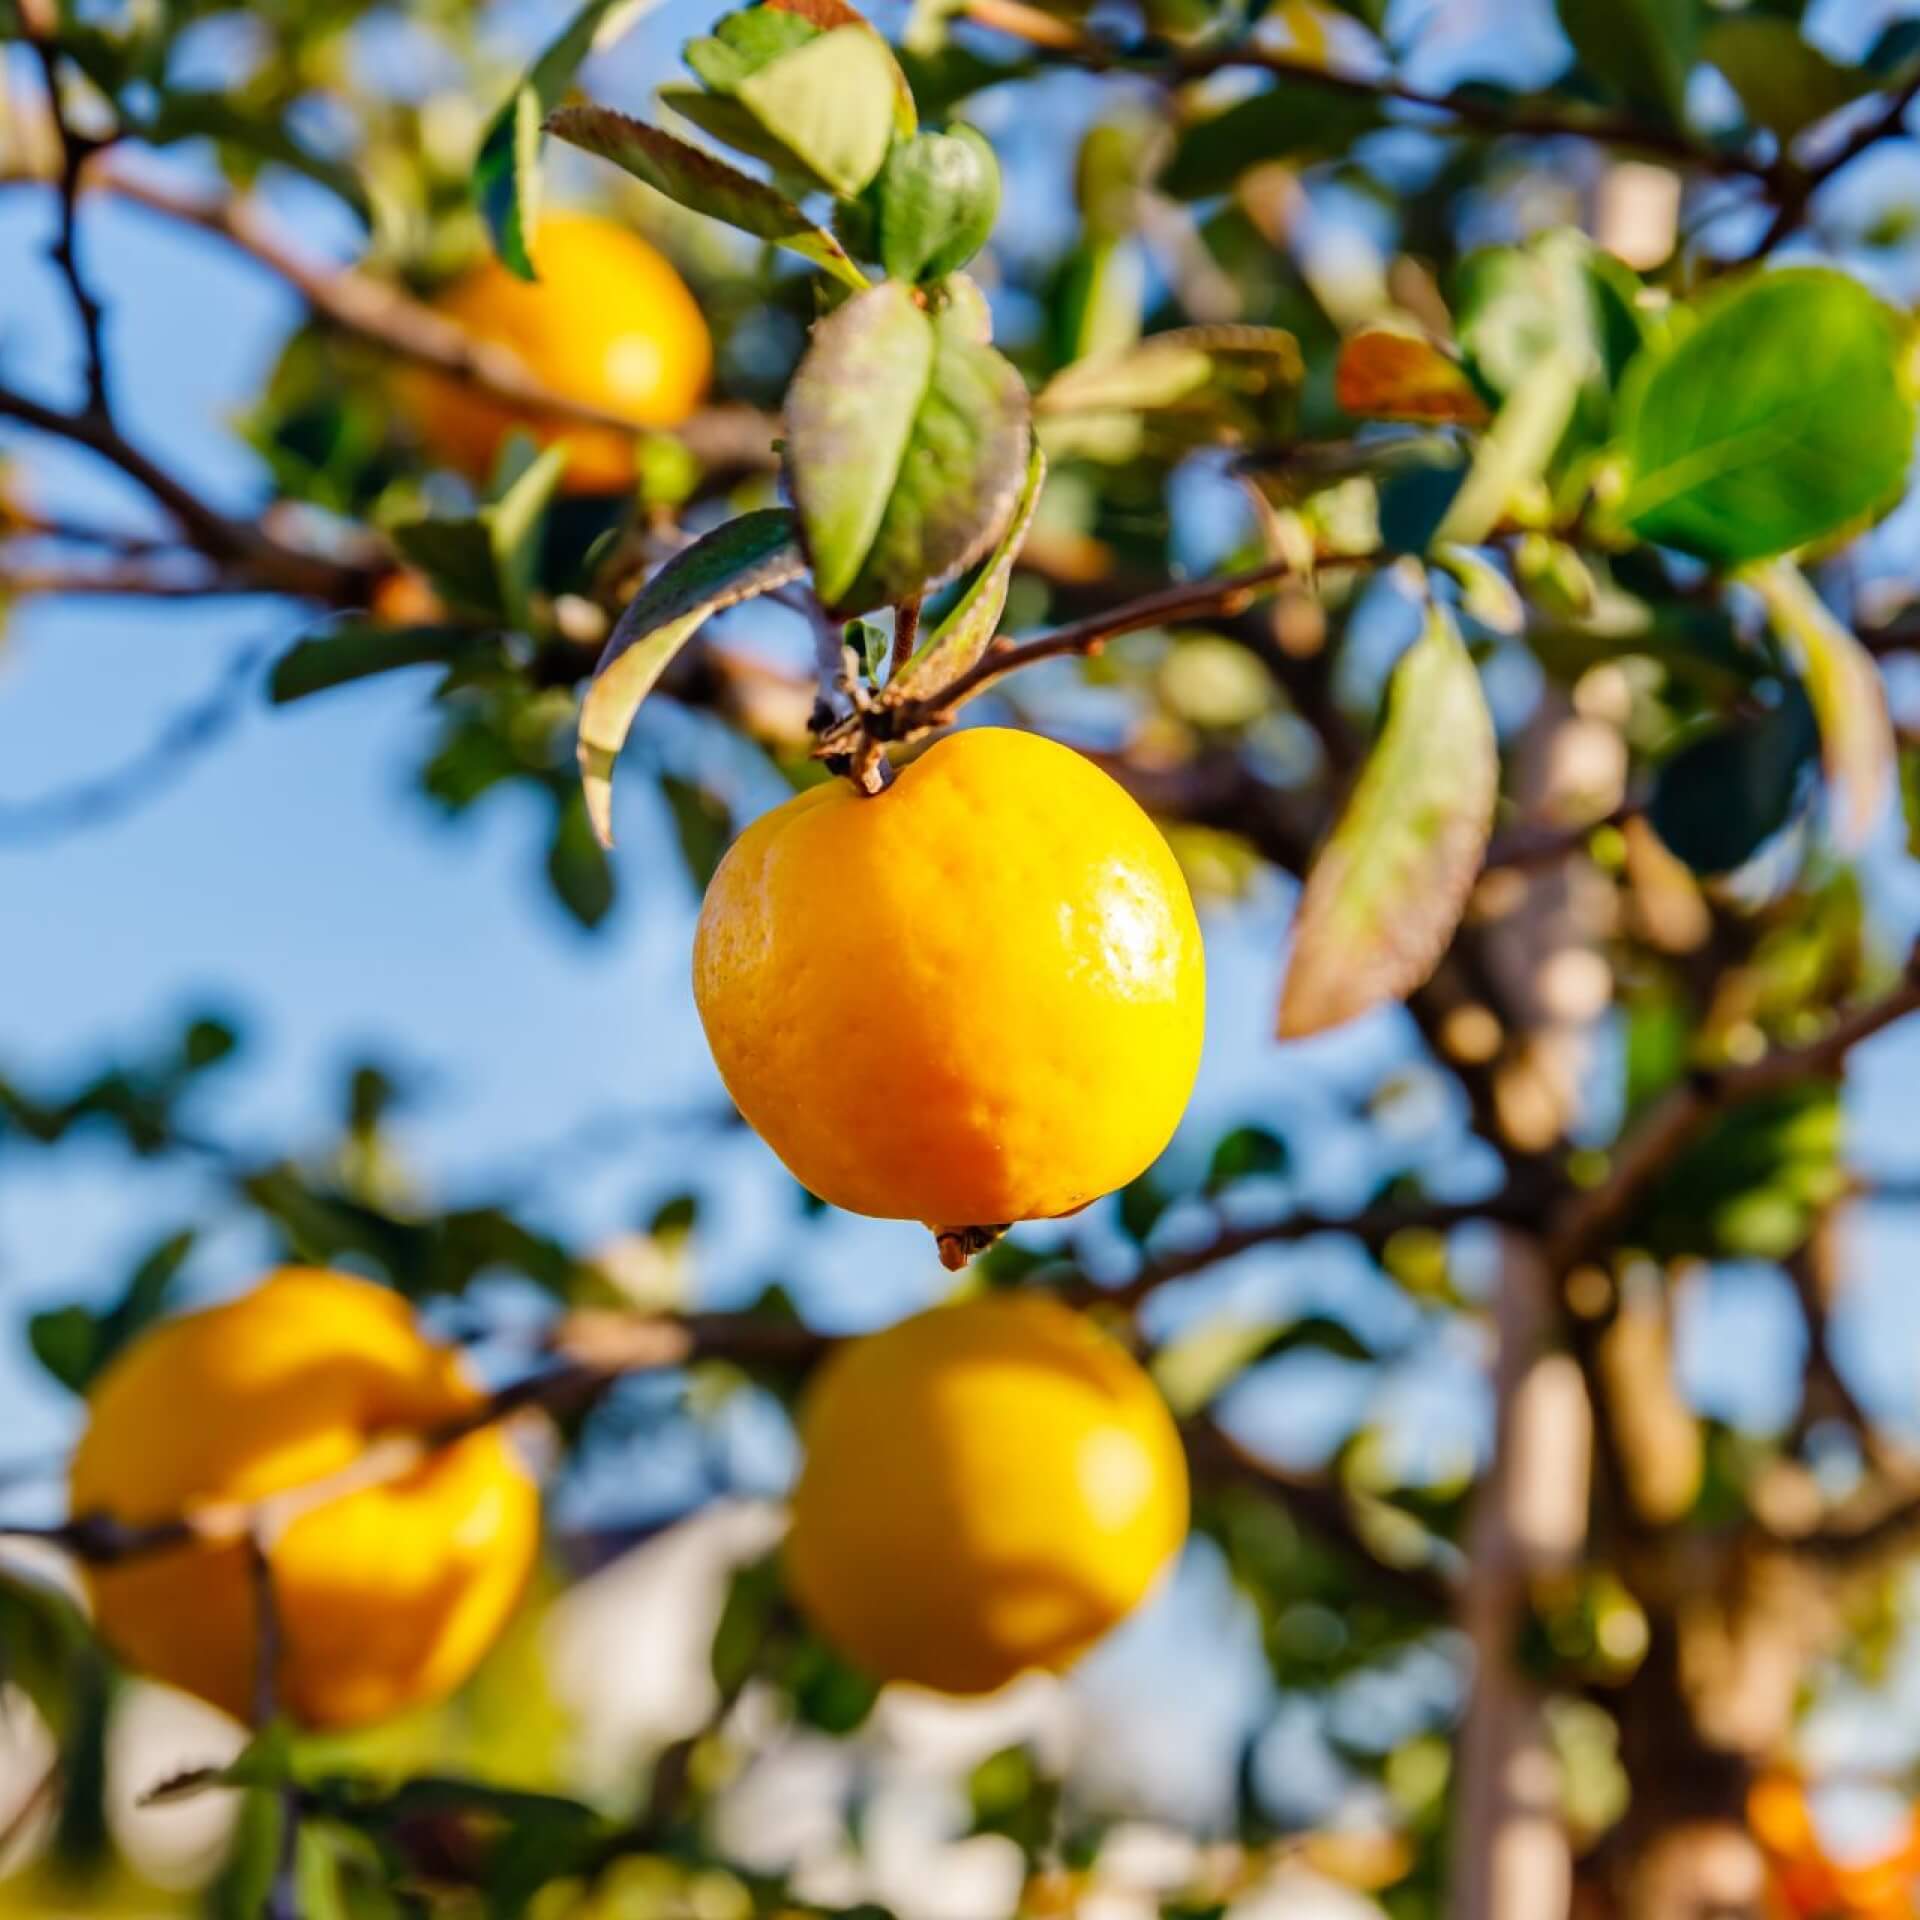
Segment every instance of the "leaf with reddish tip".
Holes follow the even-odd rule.
[[[1434,606],[1421,637],[1404,655],[1392,675],[1385,724],[1335,829],[1314,860],[1297,913],[1279,1023],[1281,1038],[1303,1037],[1338,1025],[1386,1001],[1400,999],[1426,981],[1454,935],[1484,859],[1497,798],[1499,753],[1477,670],[1449,614]]]
[[[1885,813],[1897,786],[1898,753],[1881,674],[1870,652],[1841,624],[1792,562],[1780,559],[1755,569],[1748,577],[1766,604],[1774,629],[1795,661],[1817,722],[1830,804],[1830,828],[1835,847],[1845,855],[1860,852]]]
[[[784,247],[814,262],[852,288],[865,288],[866,278],[833,236],[817,226],[779,192],[687,142],[609,109],[592,106],[561,109],[550,117],[547,129],[566,141],[612,162],[678,203]]]
[[[1335,371],[1335,398],[1342,410],[1363,418],[1483,426],[1489,418],[1487,406],[1463,368],[1434,343],[1417,334],[1379,326],[1361,329],[1343,342]]]
[[[629,605],[610,637],[581,705],[577,752],[588,815],[600,844],[611,846],[611,783],[614,766],[639,706],[680,649],[711,615],[791,582],[805,571],[793,514],[783,508],[746,513],[720,527],[667,561]]]
[[[1029,457],[1027,476],[1007,527],[990,558],[957,603],[880,694],[882,706],[895,706],[932,696],[977,662],[993,639],[1006,604],[1012,573],[1038,504],[1046,473],[1046,458],[1036,444]]]

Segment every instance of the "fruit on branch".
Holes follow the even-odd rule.
[[[824,1367],[802,1411],[803,1462],[786,1553],[788,1583],[820,1632],[873,1676],[965,1695],[988,1692],[1032,1667],[1061,1671],[1142,1603],[1177,1553],[1188,1528],[1188,1485],[1183,1449],[1171,1414],[1136,1361],[1085,1317],[1046,1297],[995,1294],[933,1309],[841,1350]]]
[[[753,824],[726,855],[707,892],[694,945],[695,997],[718,1068],[737,1106],[807,1189],[847,1210],[957,1230],[1067,1214],[1134,1178],[1160,1154],[1178,1123],[1196,1074],[1204,1020],[1203,948],[1186,882],[1159,831],[1120,786],[1078,753],[1031,734],[983,727],[941,739],[875,799],[838,780],[809,790]]]
[[[348,1275],[290,1267],[234,1301],[167,1321],[135,1342],[106,1370],[90,1395],[90,1420],[69,1469],[72,1512],[150,1527],[232,1503],[251,1509],[284,1494],[284,1524],[264,1537],[280,1651],[274,1691],[278,1708],[314,1728],[360,1726],[446,1695],[467,1678],[509,1616],[533,1564],[539,1528],[537,1488],[506,1433],[491,1425],[429,1452],[398,1475],[301,1506],[290,1490],[343,1476],[384,1435],[421,1434],[469,1414],[484,1401],[454,1352],[429,1340],[399,1295]],[[250,1544],[242,1536],[159,1548],[86,1570],[101,1635],[130,1666],[247,1718],[254,1703],[259,1622]]]
[[[582,213],[554,211],[540,222],[538,283],[523,282],[490,256],[441,293],[434,305],[477,341],[508,347],[559,398],[632,419],[636,429],[673,427],[687,418],[707,392],[712,370],[712,338],[692,294],[671,264],[643,239],[613,220]],[[570,453],[562,488],[575,494],[630,491],[635,473],[633,438],[619,429],[528,415],[512,403],[429,367],[409,366],[396,377],[395,400],[432,454],[479,483],[491,474],[504,439],[516,428],[529,432],[544,446],[563,440]]]

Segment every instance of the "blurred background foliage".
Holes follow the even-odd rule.
[[[1050,1286],[1137,1338],[1187,1428],[1198,1478],[1196,1537],[1175,1581],[1147,1614],[1066,1683],[1033,1680],[984,1705],[881,1694],[805,1630],[780,1590],[778,1507],[813,1334],[896,1318],[946,1285],[917,1236],[849,1222],[801,1194],[739,1126],[693,1042],[682,984],[688,903],[745,819],[822,776],[809,737],[812,644],[770,605],[720,619],[675,662],[628,755],[611,861],[591,834],[573,765],[577,693],[613,617],[682,534],[774,501],[775,409],[820,308],[821,282],[776,253],[552,142],[538,164],[555,202],[592,201],[646,233],[679,266],[712,328],[714,394],[685,427],[639,436],[630,494],[556,497],[524,513],[434,467],[390,381],[420,337],[420,307],[489,243],[473,190],[489,130],[566,6],[0,2],[0,582],[9,666],[59,646],[62,609],[106,604],[114,626],[166,657],[183,612],[226,649],[209,693],[166,658],[144,706],[82,664],[53,711],[28,708],[0,805],[0,947],[21,977],[0,1013],[0,1184],[23,1211],[5,1242],[0,1497],[24,1525],[56,1511],[60,1451],[98,1369],[159,1315],[233,1288],[271,1258],[336,1264],[417,1299],[491,1378],[508,1381],[611,1321],[718,1316],[690,1361],[622,1367],[552,1421],[546,1570],[512,1633],[449,1705],[367,1735],[251,1750],[209,1711],[110,1670],[54,1555],[0,1541],[0,1912],[252,1915],[272,1895],[288,1793],[299,1806],[297,1912],[332,1915],[732,1916],[822,1913],[1553,1920],[1498,1903],[1471,1868],[1515,1816],[1476,1802],[1472,1709],[1536,1755],[1575,1911],[1651,1916],[1914,1913],[1920,1662],[1906,1549],[1913,1537],[1912,1035],[1865,1054],[1864,1090],[1840,1068],[1908,1005],[1920,752],[1904,393],[1920,22],[1866,0],[946,1],[877,9],[927,121],[964,115],[993,141],[1007,179],[1001,223],[975,271],[998,341],[1040,396],[1051,475],[1012,585],[1011,632],[1098,615],[1171,581],[1272,564],[1294,572],[1258,597],[1224,600],[996,684],[979,709],[1082,747],[1165,826],[1207,922],[1215,972],[1208,1069],[1188,1128],[1162,1164],[1078,1220],[1015,1231],[968,1284]],[[1333,1037],[1270,1041],[1297,883],[1373,738],[1394,663],[1432,592],[1460,623],[1501,736],[1506,776],[1486,872],[1432,982]],[[270,927],[183,1013],[182,972],[118,926],[109,958],[124,993],[97,1009],[72,936],[54,918],[66,862],[155,923],[246,919],[281,855],[167,865],[126,835],[201,768],[267,743],[222,795],[228,811],[337,808],[315,920],[399,929],[368,969],[401,1012],[328,1024],[336,983]],[[1716,332],[1712,289],[1762,257],[1838,262],[1902,312],[1898,360],[1829,281],[1787,314],[1769,377],[1817,396],[1729,520],[1723,501],[1621,523],[1622,447],[1642,471],[1702,394],[1732,409],[1760,376],[1755,308]],[[1185,405],[1075,401],[1063,374],[1178,326],[1283,329],[1298,355],[1256,375],[1224,349]],[[613,10],[577,80],[594,97],[661,119],[683,41],[712,22],[683,1]],[[451,925],[388,857],[421,805],[468,828],[466,851],[530,876],[504,910]],[[1545,1426],[1503,1451],[1538,1510],[1515,1533],[1474,1517],[1516,1382],[1493,1362],[1546,1329]],[[1354,336],[1385,324],[1432,387],[1399,422],[1341,386]],[[81,276],[109,287],[103,397],[90,391],[84,308],[68,313],[57,184],[86,166]],[[408,1021],[445,994],[476,1054],[546,1063],[475,1080],[420,1063]],[[317,1012],[295,1063],[244,1011],[282,967]],[[242,328],[194,283],[233,259],[296,296]],[[1740,563],[1796,546],[1846,645]],[[1536,442],[1542,367],[1576,347],[1570,393]],[[127,454],[179,471],[188,498],[145,498]],[[156,431],[177,369],[194,416],[178,445]],[[111,1241],[49,1235],[56,1210],[112,1219]],[[1464,534],[1458,515],[1504,444],[1513,456]],[[620,972],[573,975],[502,928]],[[215,416],[196,368],[242,369]]]

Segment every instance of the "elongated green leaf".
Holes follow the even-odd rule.
[[[628,607],[610,637],[582,703],[577,751],[588,815],[596,838],[604,846],[611,846],[611,784],[613,769],[638,707],[677,652],[712,614],[791,582],[805,570],[793,514],[781,508],[742,514],[667,561]]]
[[[1030,444],[1027,391],[1014,368],[982,340],[983,308],[970,284],[957,276],[947,302],[930,315],[901,284],[885,281],[820,322],[787,394],[786,470],[822,600],[838,613],[855,613],[922,593],[979,557],[998,537],[1012,511]]]
[[[1423,633],[1393,671],[1384,727],[1335,829],[1312,863],[1297,915],[1279,1022],[1281,1037],[1302,1037],[1342,1023],[1383,1002],[1400,998],[1424,982],[1452,939],[1482,864],[1493,818],[1498,782],[1497,744],[1477,671],[1450,616],[1435,605]]]
[[[1791,561],[1779,560],[1755,570],[1750,578],[1765,602],[1775,630],[1798,667],[1818,723],[1827,784],[1831,798],[1829,817],[1833,841],[1843,854],[1860,852],[1886,811],[1897,788],[1898,753],[1881,673],[1868,650],[1840,623]]]
[[[1008,525],[985,566],[956,604],[882,691],[882,705],[897,705],[933,694],[976,663],[993,639],[1004,609],[1015,563],[1036,510],[1046,475],[1045,455],[1036,445],[1030,453],[1027,476]]]
[[[1696,326],[1665,355],[1642,354],[1623,391],[1621,436],[1633,468],[1621,518],[1644,537],[1729,566],[1781,554],[1888,506],[1903,485],[1914,432],[1913,406],[1900,378],[1901,332],[1894,315],[1862,285],[1836,270],[1809,268],[1763,273],[1705,305]]]
[[[493,638],[470,627],[448,625],[386,626],[369,621],[345,621],[299,639],[274,665],[267,687],[272,704],[287,704],[361,679],[410,666],[451,663],[494,646]]]
[[[543,51],[491,122],[481,144],[473,178],[473,193],[501,262],[524,280],[537,278],[532,255],[537,230],[539,191],[537,156],[541,120],[561,99],[589,52],[611,43],[659,0],[588,0]]]
[[[1755,13],[1720,20],[1708,30],[1701,53],[1730,83],[1753,122],[1789,142],[1806,128],[1872,90],[1879,82],[1871,71],[1840,67],[1803,39],[1791,19]]]
[[[855,289],[865,288],[867,280],[833,235],[817,226],[779,192],[696,147],[624,115],[598,106],[560,109],[548,122],[549,130],[566,141],[609,160],[676,202],[803,256]]]
[[[1571,420],[1581,387],[1581,368],[1573,356],[1555,351],[1532,366],[1505,401],[1477,447],[1470,468],[1434,534],[1434,542],[1472,545],[1484,539],[1505,513],[1517,492],[1542,477]]]
[[[258,161],[287,167],[329,189],[364,220],[372,221],[372,211],[364,184],[351,167],[316,153],[295,137],[283,115],[248,110],[225,93],[188,89],[168,89],[161,94],[152,113],[139,126],[141,137],[157,147],[192,138],[209,138],[219,146]]]

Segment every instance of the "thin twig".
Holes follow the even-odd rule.
[[[895,614],[895,625],[890,662],[890,672],[898,672],[911,659],[917,647],[923,602],[918,595],[898,604]]]
[[[1891,96],[1883,112],[1857,127],[1852,135],[1832,153],[1809,170],[1789,175],[1771,222],[1753,247],[1729,266],[1751,265],[1773,252],[1807,222],[1817,191],[1881,140],[1901,133],[1908,110],[1920,93],[1920,69]]]
[[[192,194],[151,179],[117,172],[96,184],[104,191],[218,237],[279,277],[303,297],[313,314],[340,331],[551,419],[636,433],[643,431],[627,416],[554,392],[507,346],[475,338],[462,327],[392,283],[348,267],[335,267],[312,261],[278,234],[254,205],[231,197]],[[747,472],[772,466],[774,426],[769,416],[743,405],[707,408],[672,432],[707,468]]]
[[[1561,1277],[1603,1250],[1615,1232],[1629,1224],[1640,1200],[1682,1152],[1698,1140],[1724,1111],[1838,1069],[1851,1049],[1920,1007],[1920,947],[1909,957],[1900,985],[1881,999],[1839,1017],[1824,1035],[1799,1047],[1780,1048],[1752,1063],[1696,1073],[1666,1096],[1613,1151],[1611,1171],[1598,1185],[1573,1197],[1549,1242],[1549,1265]]]
[[[0,417],[15,419],[36,431],[80,445],[122,470],[172,515],[192,544],[212,560],[244,570],[258,588],[336,604],[363,604],[367,582],[363,571],[286,547],[248,523],[226,517],[175,476],[132,445],[110,421],[96,416],[64,413],[10,387],[0,386]]]
[[[1096,71],[1127,71],[1178,83],[1232,69],[1257,70],[1329,92],[1408,106],[1447,117],[1463,127],[1494,137],[1577,138],[1649,153],[1716,176],[1753,178],[1776,185],[1778,165],[1743,149],[1712,147],[1681,131],[1615,115],[1461,92],[1439,93],[1423,90],[1390,74],[1364,75],[1245,41],[1172,54],[1163,45],[1129,49],[1107,44],[1017,0],[968,0],[962,11],[975,23]]]
[[[103,341],[104,310],[80,268],[77,246],[77,211],[82,170],[100,144],[80,138],[68,124],[61,103],[57,51],[37,35],[31,42],[44,80],[48,113],[62,156],[58,182],[59,226],[49,252],[64,277],[81,331],[85,361],[88,414],[104,422],[111,417],[107,367]]]

